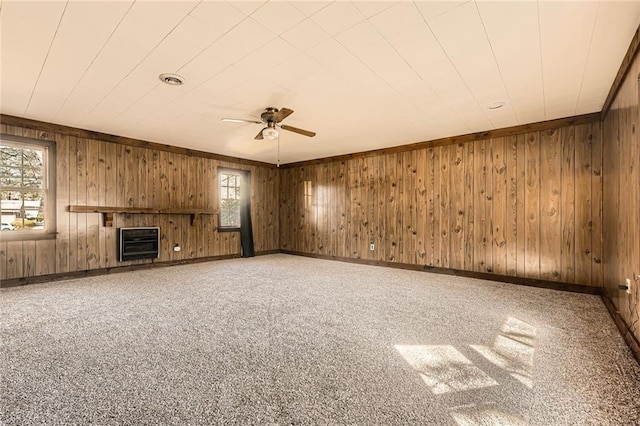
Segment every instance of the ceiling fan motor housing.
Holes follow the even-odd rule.
[[[278,109],[278,108],[271,107],[267,107],[263,113],[261,114],[261,118],[263,122],[268,123],[273,123],[277,122],[276,115],[279,110]]]

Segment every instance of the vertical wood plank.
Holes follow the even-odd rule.
[[[93,140],[86,140],[86,199],[87,205],[100,205],[99,181],[100,153],[100,143]],[[100,262],[101,254],[99,237],[100,237],[101,218],[99,214],[86,214],[86,230],[87,234],[86,241],[86,269],[96,269],[100,267]]]
[[[493,191],[492,200],[492,272],[497,274],[506,275],[507,243],[505,228],[507,227],[506,220],[507,198],[507,178],[505,156],[505,142],[504,138],[495,138],[491,140],[492,148],[491,147],[492,168],[492,187]]]
[[[474,251],[475,225],[474,184],[475,178],[474,174],[475,156],[475,144],[471,142],[464,143],[464,172],[465,176],[464,189],[465,216],[464,225],[464,269],[470,271],[474,271]]]
[[[604,285],[603,254],[603,181],[602,166],[603,168],[603,151],[604,143],[599,123],[593,123],[591,127],[592,156],[591,159],[592,171],[591,190],[592,198],[591,209],[592,207],[591,216],[592,229],[591,240],[592,254],[591,285],[600,287]],[[613,208],[613,205],[608,205],[609,209]],[[610,238],[609,233],[606,238]]]
[[[484,272],[486,268],[487,239],[485,233],[486,178],[486,157],[485,153],[486,147],[486,140],[480,140],[475,143],[474,154],[474,189],[473,193],[474,197],[474,248],[473,271],[480,272]]]
[[[425,225],[426,251],[426,264],[429,266],[435,266],[436,257],[435,252],[435,240],[437,237],[434,224],[436,211],[436,196],[434,188],[435,177],[434,162],[434,148],[428,148],[426,151],[426,185],[426,203],[427,201],[426,212],[427,215]]]
[[[105,155],[105,161],[104,168],[105,174],[104,191],[105,205],[110,206],[118,205],[118,154],[117,145],[113,143],[104,143]],[[110,227],[103,227],[105,233],[104,252],[106,267],[112,267],[118,264],[117,222],[116,214],[114,215],[114,226]]]
[[[397,154],[389,154],[386,162],[387,188],[386,196],[387,204],[387,213],[385,223],[385,260],[392,262],[397,259],[397,244],[396,231],[398,204],[398,183],[396,169],[396,158]]]
[[[516,276],[523,277],[527,276],[527,266],[526,259],[527,239],[526,237],[529,226],[527,207],[525,203],[526,197],[526,191],[528,187],[528,179],[526,163],[526,153],[528,149],[527,135],[517,135],[516,138],[516,199],[516,261]]]
[[[55,256],[56,254],[56,273],[64,273],[69,272],[69,228],[70,214],[67,207],[70,204],[69,199],[69,186],[70,182],[69,157],[70,137],[67,135],[59,135],[56,142],[56,231],[57,231]]]
[[[526,214],[525,243],[525,261],[524,272],[526,277],[536,278],[540,278],[540,178],[539,174],[540,166],[540,137],[538,132],[526,134],[525,157],[525,208]]]
[[[427,241],[426,230],[427,225],[426,221],[427,213],[427,195],[426,182],[427,178],[426,163],[426,149],[421,149],[416,152],[416,162],[415,166],[416,174],[416,217],[415,221],[416,253],[417,256],[416,263],[422,265],[426,264],[426,245]]]
[[[494,249],[493,236],[493,167],[493,145],[491,139],[487,139],[485,143],[485,185],[484,208],[484,229],[483,242],[485,245],[485,259],[484,272],[493,273],[493,253]]]
[[[81,205],[87,205],[87,139],[83,138],[78,138],[76,148],[76,161],[77,183],[76,204]],[[77,266],[78,270],[88,270],[87,255],[87,216],[90,213],[77,213]]]
[[[575,273],[574,278],[576,283],[585,284],[591,284],[592,244],[592,222],[591,218],[592,208],[592,167],[591,163],[592,151],[591,125],[580,125],[575,128],[574,170],[575,208],[575,242],[574,257]]]
[[[450,242],[451,246],[450,261],[450,268],[457,269],[464,269],[465,257],[465,217],[466,213],[465,204],[465,161],[467,160],[464,155],[465,148],[464,144],[460,143],[450,147],[451,156],[450,163],[450,170],[451,176],[450,181],[451,187],[450,191],[451,203],[450,215],[451,225],[451,237]]]
[[[510,276],[517,276],[518,241],[517,227],[518,223],[517,211],[518,213],[517,157],[518,141],[517,136],[505,137],[505,151],[506,169],[507,195],[505,233],[507,244],[506,274]]]
[[[435,147],[433,153],[433,178],[434,200],[434,208],[433,233],[434,266],[439,267],[443,267],[444,263],[442,259],[441,246],[442,233],[441,214],[442,197],[441,186],[441,174],[442,147]]]
[[[561,197],[560,192],[561,184],[561,164],[562,166],[560,139],[561,129],[556,129],[542,132],[541,142],[540,193],[541,208],[540,217],[540,262],[541,268],[540,277],[547,280],[561,281],[562,242],[561,221]]]
[[[415,175],[413,165],[413,158],[412,154],[414,151],[402,152],[402,154],[403,198],[402,227],[403,243],[401,247],[402,257],[401,262],[407,264],[415,264],[415,236],[414,232],[415,200]]]
[[[6,279],[10,279],[23,277],[28,275],[25,272],[25,267],[23,243],[22,241],[9,241],[5,243],[6,245],[6,269],[5,271]]]

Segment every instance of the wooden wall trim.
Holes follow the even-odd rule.
[[[0,288],[4,288],[20,286],[29,284],[44,283],[65,280],[75,279],[126,272],[179,265],[200,263],[238,258],[242,258],[240,254],[236,254],[222,255],[180,260],[160,262],[156,262],[116,267],[87,270],[64,273],[60,273],[8,279],[0,281]],[[267,251],[257,252],[254,254],[258,256],[281,253],[279,250],[271,250]]]
[[[593,113],[521,125],[450,137],[385,148],[348,154],[327,157],[284,164],[279,167],[282,169],[291,168],[350,160],[356,158],[371,157],[381,155],[406,152],[427,148],[443,146],[500,137],[511,136],[532,132],[549,130],[568,126],[584,124],[600,121],[600,112]]]
[[[534,287],[550,289],[569,292],[598,295],[602,294],[602,288],[576,284],[510,276],[479,272],[437,267],[432,267],[425,265],[407,264],[394,262],[380,261],[356,258],[351,258],[311,253],[306,253],[288,250],[281,250],[282,253],[293,255],[345,262],[375,266],[389,267],[393,268],[434,273],[444,275],[448,275],[480,279]]]
[[[616,325],[635,358],[640,364],[640,343],[633,333],[630,331],[629,327],[621,315],[619,310],[615,306],[608,294],[604,291],[601,296],[603,301]]]
[[[604,119],[610,108],[619,90],[622,85],[627,74],[632,67],[633,62],[640,49],[640,25],[631,41],[628,49],[622,62],[603,106],[601,113],[601,119]]]
[[[5,125],[21,127],[34,130],[45,133],[55,133],[83,138],[96,140],[143,148],[145,148],[190,156],[195,157],[199,157],[259,167],[276,168],[275,164],[246,159],[218,154],[147,141],[82,129],[24,118],[0,114],[0,122]]]

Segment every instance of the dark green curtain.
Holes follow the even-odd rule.
[[[251,213],[251,179],[249,171],[242,171],[242,187],[240,217],[241,223],[240,229],[241,245],[241,257],[252,257],[255,255],[254,250],[253,234],[252,230]]]

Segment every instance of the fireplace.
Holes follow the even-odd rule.
[[[135,228],[119,228],[119,260],[124,261],[142,259],[159,258],[159,227],[137,227]]]

